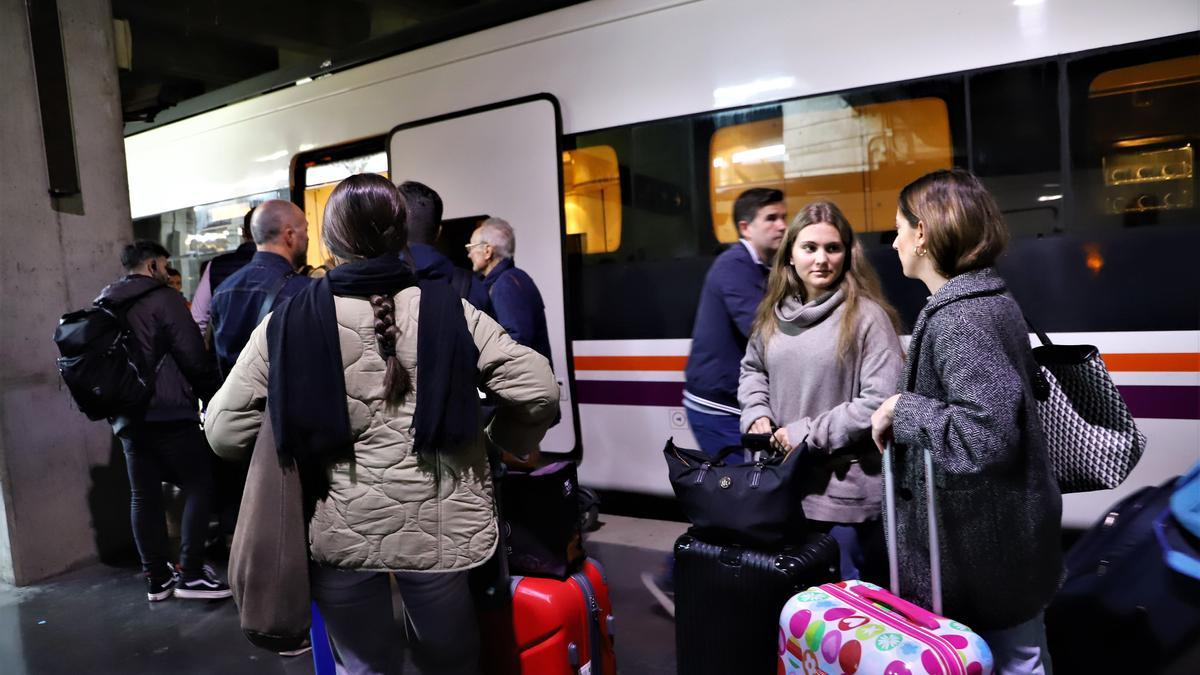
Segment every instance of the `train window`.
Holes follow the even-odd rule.
[[[185,294],[190,297],[199,281],[204,263],[218,254],[234,250],[242,243],[241,234],[246,212],[254,206],[268,200],[287,198],[287,190],[277,190],[173,211],[137,219],[133,222],[134,238],[158,241],[171,253],[170,264],[181,271]]]
[[[336,158],[330,155],[305,161],[304,184],[304,210],[308,224],[309,244],[306,263],[315,267],[321,266],[334,267],[333,260],[321,237],[323,218],[326,203],[334,188],[345,178],[360,173],[376,173],[387,176],[387,156],[383,151],[364,155]]]
[[[969,77],[972,160],[972,168],[995,197],[1012,232],[1017,235],[1049,234],[1059,229],[1063,192],[1060,162],[1060,128],[1058,118],[1058,65],[1053,60],[980,72]]]
[[[1200,140],[1200,58],[1194,41],[1182,40],[1159,46],[1105,54],[1071,64],[1072,179],[1076,206],[1089,227],[1110,227],[1160,225],[1193,225],[1197,217],[1195,149]]]
[[[598,145],[563,151],[563,187],[567,234],[578,237],[580,251],[586,254],[609,253],[617,250],[620,245],[622,218],[620,175],[617,154],[612,146]]]
[[[847,96],[832,95],[779,103],[777,116],[721,127],[713,134],[710,145],[710,194],[713,232],[720,242],[733,242],[738,236],[731,218],[733,201],[743,190],[753,187],[777,187],[784,190],[790,214],[817,198],[835,200],[860,232],[884,232],[894,228],[895,204],[901,187],[931,170],[952,166],[954,157],[947,103],[937,96],[888,101],[857,103]]]

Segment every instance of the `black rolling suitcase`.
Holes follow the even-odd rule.
[[[836,541],[828,535],[814,534],[807,537],[805,544],[777,553],[761,552],[737,546],[720,546],[707,543],[690,534],[684,534],[676,541],[674,571],[677,673],[691,675],[722,674],[775,675],[778,656],[779,615],[788,598],[807,587],[838,580],[839,552]]]

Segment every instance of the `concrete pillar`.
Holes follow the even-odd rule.
[[[0,78],[4,83],[0,104],[0,498],[0,580],[21,585],[33,583],[95,559],[105,546],[98,523],[124,522],[128,532],[128,496],[108,499],[94,478],[116,475],[123,464],[114,453],[110,429],[104,422],[90,422],[75,408],[59,379],[51,337],[60,314],[88,305],[102,286],[120,276],[119,250],[132,238],[118,80],[113,49],[111,9],[108,0],[57,0],[81,192],[79,197],[55,204],[50,195],[26,1],[0,0]]]

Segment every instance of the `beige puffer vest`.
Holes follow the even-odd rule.
[[[355,442],[355,461],[332,465],[332,489],[328,498],[319,503],[310,524],[310,554],[318,564],[357,570],[451,571],[473,567],[488,559],[496,545],[497,533],[490,476],[482,431],[472,446],[430,462],[413,452],[414,393],[397,409],[387,409],[383,399],[383,380],[386,367],[376,344],[372,306],[362,298],[334,297],[351,429]],[[559,389],[545,357],[513,341],[494,320],[464,301],[465,320],[479,351],[480,387],[502,402],[487,432],[502,448],[521,455],[534,450],[555,416]],[[245,458],[252,448],[265,406],[268,374],[266,320],[255,331],[223,386],[210,403],[204,429],[215,452],[224,458]],[[417,330],[420,290],[411,287],[395,295],[396,321],[401,330],[396,353],[411,376],[415,390],[420,376],[416,368]]]

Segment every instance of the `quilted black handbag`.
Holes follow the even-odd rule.
[[[740,446],[728,447],[714,458],[695,450],[679,448],[669,439],[664,449],[672,486],[684,513],[692,524],[694,533],[705,541],[717,545],[742,545],[763,548],[778,548],[802,540],[806,523],[799,496],[795,487],[800,449],[787,454],[760,455],[760,459],[749,464],[731,465],[724,460],[730,455],[744,451]]]
[[[1037,331],[1041,345],[1032,351],[1040,367],[1033,383],[1054,475],[1062,493],[1071,493],[1116,488],[1131,473],[1145,449],[1146,438],[1137,428],[1133,417],[1112,380],[1096,347],[1091,345],[1054,345],[1044,333]]]

